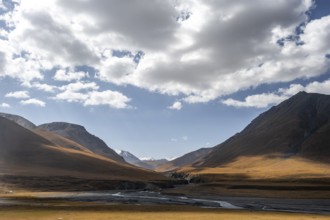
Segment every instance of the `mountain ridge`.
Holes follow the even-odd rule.
[[[212,153],[208,155],[202,160],[195,163],[196,167],[215,167],[233,161],[240,156],[255,156],[262,155],[277,156],[285,158],[294,156],[298,156],[324,162],[329,162],[330,151],[327,142],[330,131],[329,127],[330,119],[330,96],[321,94],[300,92],[294,96],[271,108],[257,117],[240,132],[215,147]],[[316,152],[311,147],[311,138],[317,134],[322,139],[326,140],[323,144],[316,156],[311,157],[307,152]]]
[[[39,125],[37,128],[40,129],[55,133],[71,140],[83,146],[92,152],[121,162],[125,162],[123,158],[120,156],[112,149],[100,138],[88,132],[85,127],[80,125],[66,122],[52,122]]]

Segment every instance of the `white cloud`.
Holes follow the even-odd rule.
[[[88,73],[82,71],[76,72],[71,72],[66,70],[60,69],[61,70],[57,70],[53,78],[58,81],[71,81],[83,79],[83,78],[88,77]]]
[[[305,86],[298,84],[291,84],[289,88],[279,89],[279,92],[283,94],[284,95],[291,96],[295,94],[300,91],[303,91],[311,93],[317,93],[326,94],[330,95],[330,79],[329,79],[322,82],[315,81],[309,83]]]
[[[16,92],[11,92],[6,94],[5,97],[10,98],[25,99],[29,98],[30,96],[29,97],[29,92],[27,91],[14,91]]]
[[[121,93],[115,91],[107,90],[105,91],[100,92],[96,91],[93,91],[88,94],[89,95],[88,99],[85,100],[84,105],[87,106],[107,105],[113,108],[121,109],[126,108],[130,108],[130,106],[126,103],[130,102],[131,99],[127,97]]]
[[[318,81],[311,82],[304,86],[300,84],[292,84],[287,88],[281,88],[276,91],[272,93],[265,93],[247,96],[244,101],[235,100],[230,98],[222,101],[222,103],[228,106],[241,107],[246,107],[263,108],[267,107],[271,105],[278,104],[286,99],[287,99],[301,91],[312,93],[317,93],[326,94],[330,95],[330,79],[320,82],[316,82]]]
[[[55,86],[50,85],[43,83],[34,83],[33,82],[32,87],[37,89],[40,90],[47,92],[56,92],[54,91],[58,88]]]
[[[272,104],[277,104],[281,102],[287,98],[286,96],[282,96],[270,93],[263,93],[261,94],[253,95],[246,97],[244,101],[240,101],[232,99],[227,99],[222,101],[222,103],[229,106],[242,107],[248,107],[263,108],[267,107]]]
[[[71,83],[60,87],[60,90],[75,92],[81,91],[84,90],[95,90],[99,89],[99,86],[94,82],[74,82],[76,83]]]
[[[11,106],[7,103],[1,103],[0,106],[0,108],[10,108]]]
[[[137,65],[133,60],[133,58],[129,57],[126,56],[121,58],[117,57],[109,57],[103,60],[101,65],[100,67],[100,71],[97,75],[98,78],[104,81],[111,82],[118,84],[127,83],[127,79],[128,81],[130,77],[129,75],[134,72]]]
[[[167,107],[170,109],[177,110],[181,110],[182,108],[182,103],[178,101],[177,101],[172,104],[174,105]]]
[[[46,105],[46,103],[38,99],[32,98],[27,100],[22,100],[19,102],[23,105],[33,105],[41,107],[45,107]]]
[[[81,103],[85,106],[93,106],[106,105],[112,108],[122,109],[127,108],[132,108],[128,103],[131,99],[119,92],[115,91],[108,90],[102,91],[96,91],[100,88],[96,83],[92,82],[74,82],[76,83],[71,83],[67,85],[60,87],[61,92],[57,94],[53,99],[58,100],[69,102],[74,102]]]
[[[82,92],[77,92],[70,90],[66,90],[62,92],[57,94],[53,99],[58,100],[60,100],[70,102],[84,102],[89,97],[88,94],[80,93]]]
[[[69,81],[80,80],[87,77],[86,73],[62,70],[74,70],[80,66],[90,66],[96,70],[98,79],[119,85],[131,85],[152,91],[170,95],[183,95],[183,101],[189,103],[205,102],[262,84],[280,82],[289,82],[295,79],[319,76],[330,69],[330,60],[324,57],[330,52],[330,15],[310,22],[306,13],[313,5],[313,0],[293,0],[289,1],[277,0],[264,2],[264,0],[244,1],[206,1],[202,0],[188,1],[158,0],[154,1],[142,0],[138,1],[80,0],[50,0],[46,1],[30,0],[21,2],[12,13],[8,13],[4,18],[13,29],[5,34],[8,40],[0,40],[0,76],[12,77],[24,82],[44,79],[44,72],[53,69],[62,69],[53,76],[55,80]],[[231,102],[235,105],[246,105],[253,102],[258,106],[263,106],[270,100],[280,99],[264,93],[261,97],[253,97],[243,103]],[[128,51],[134,54],[138,51],[143,51],[145,55],[138,62],[132,55],[115,56],[112,51]],[[70,91],[75,97],[70,100],[85,100],[86,93],[62,88],[63,92],[62,97],[67,96]],[[301,33],[297,37],[296,28],[301,25]],[[183,107],[177,103],[176,109]]]
[[[51,93],[55,92],[58,88],[58,87],[51,85],[45,84],[47,83],[33,82],[24,82],[20,85],[24,86],[28,88],[32,88],[42,91]]]

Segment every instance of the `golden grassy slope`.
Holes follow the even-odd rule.
[[[43,137],[53,143],[59,146],[60,147],[66,148],[79,150],[87,152],[92,153],[90,150],[79,144],[69,139],[54,133],[41,129],[34,129],[33,131],[39,135]]]
[[[280,157],[252,156],[250,157],[242,156],[231,162],[219,167],[206,167],[200,168],[190,167],[186,167],[179,169],[179,172],[185,172],[194,175],[198,175],[207,176],[215,181],[217,180],[217,176],[221,180],[224,175],[235,177],[236,176],[248,179],[262,180],[263,179],[273,180],[290,179],[306,179],[323,178],[330,179],[330,164],[322,163],[317,162],[298,157],[293,157],[285,159]]]

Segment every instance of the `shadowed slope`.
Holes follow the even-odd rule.
[[[37,128],[55,133],[71,140],[77,143],[86,148],[92,152],[109,158],[121,162],[125,162],[123,158],[116,153],[115,151],[108,147],[104,141],[94,135],[91,134],[82,126],[74,124],[62,122],[52,122],[54,123],[42,124]]]
[[[208,154],[214,149],[211,148],[202,148],[197,150],[186,154],[171,161],[170,161],[163,165],[157,168],[158,171],[167,171],[175,169],[179,167],[186,166],[193,163],[202,158]]]
[[[42,129],[37,128],[33,130],[33,131],[44,138],[50,141],[56,145],[61,146],[61,147],[70,149],[79,150],[86,152],[92,153],[90,150],[79,144],[69,139],[55,133],[50,132]]]
[[[236,160],[240,157],[258,156],[288,158],[295,156],[322,162],[330,162],[330,144],[329,140],[330,132],[330,95],[310,94],[303,92],[298,93],[298,94],[265,112],[252,121],[243,131],[233,136],[223,143],[215,147],[214,151],[198,162],[195,165],[199,167],[215,167],[227,164]]]
[[[86,152],[70,149],[66,149],[55,145],[51,142],[35,133],[20,126],[15,123],[0,116],[0,172],[2,175],[31,176],[67,176],[88,179],[130,180],[136,181],[137,180],[143,181],[154,180],[164,180],[165,178],[155,173],[146,171],[126,165],[104,157]]]

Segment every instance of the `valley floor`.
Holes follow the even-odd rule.
[[[234,219],[244,215],[244,219],[250,219],[246,217],[261,219],[294,219],[295,216],[299,219],[308,219],[314,217],[318,219],[330,219],[330,199],[284,199],[252,197],[241,197],[197,196],[171,195],[165,193],[146,191],[98,191],[96,192],[23,192],[0,195],[0,219],[38,219],[39,215],[41,219],[49,219],[44,217],[48,215],[52,217],[62,213],[68,217],[49,218],[52,219],[117,219],[124,219],[124,216],[129,216],[125,219],[144,219],[148,216],[153,219],[197,219],[202,219],[206,217],[210,219],[230,217],[229,219]],[[85,211],[79,214],[79,210]]]
[[[303,214],[279,212],[252,211],[240,210],[202,209],[204,208],[181,206],[149,206],[145,205],[141,206],[133,205],[122,205],[100,206],[86,206],[77,204],[79,205],[44,207],[37,207],[25,206],[0,208],[0,220],[7,220],[11,219],[20,220],[90,220],[103,220],[107,219],[126,220],[130,220],[155,219],[159,220],[166,219],[185,219],[189,220],[206,219],[210,220],[214,219],[218,220],[222,219],[241,220],[275,220],[279,219],[284,220],[292,220],[296,219],[305,220],[311,219],[318,220],[324,220],[329,219],[329,216],[312,214]]]

